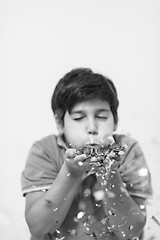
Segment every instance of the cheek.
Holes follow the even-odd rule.
[[[112,134],[115,129],[115,125],[113,121],[112,121],[105,123],[101,124],[99,131],[100,129],[100,131],[105,133]]]
[[[79,132],[79,130],[78,132],[79,128],[77,128],[75,124],[71,123],[67,123],[66,128],[64,128],[64,134],[66,138],[68,141],[73,141],[76,137],[77,139],[77,136]]]
[[[79,147],[85,142],[86,138],[86,137],[82,129],[81,128],[74,125],[68,125],[66,131],[64,132],[65,138],[68,144],[72,144],[71,145],[76,147],[77,148]]]
[[[73,135],[75,133],[77,132],[79,128],[76,124],[72,122],[68,122],[66,125],[67,127],[66,128],[66,132],[70,133],[71,131]]]

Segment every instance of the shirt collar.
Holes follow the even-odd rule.
[[[58,135],[57,138],[57,142],[58,146],[64,148],[66,151],[68,149],[68,145],[67,144],[64,140],[64,136],[62,135]]]

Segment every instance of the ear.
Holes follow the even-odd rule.
[[[63,121],[61,117],[60,119],[56,113],[55,115],[54,115],[57,128],[59,134],[62,135],[63,133],[63,128],[64,124],[63,126]]]
[[[63,118],[64,114],[63,110],[58,108],[58,110],[57,108],[54,115],[57,127],[58,132],[60,135],[63,134],[63,127],[64,129]]]

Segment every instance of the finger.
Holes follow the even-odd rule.
[[[111,146],[114,142],[115,144],[115,142],[112,136],[106,136],[102,139],[101,140],[102,144],[107,147],[107,146],[111,144]]]
[[[86,154],[83,154],[75,156],[74,161],[76,163],[80,162],[84,162],[85,161],[87,157]]]
[[[76,149],[70,148],[71,149],[67,149],[65,153],[67,158],[74,158],[76,155]]]

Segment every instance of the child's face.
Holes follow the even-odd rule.
[[[103,143],[103,140],[109,136],[111,136],[116,127],[114,123],[114,120],[113,115],[110,109],[110,106],[107,101],[96,99],[92,100],[85,101],[77,104],[75,104],[75,105],[70,113],[67,111],[64,116],[64,122],[62,126],[61,127],[61,132],[64,134],[66,143],[72,145],[72,146],[77,148],[81,147],[85,144],[93,143],[98,144]]]

